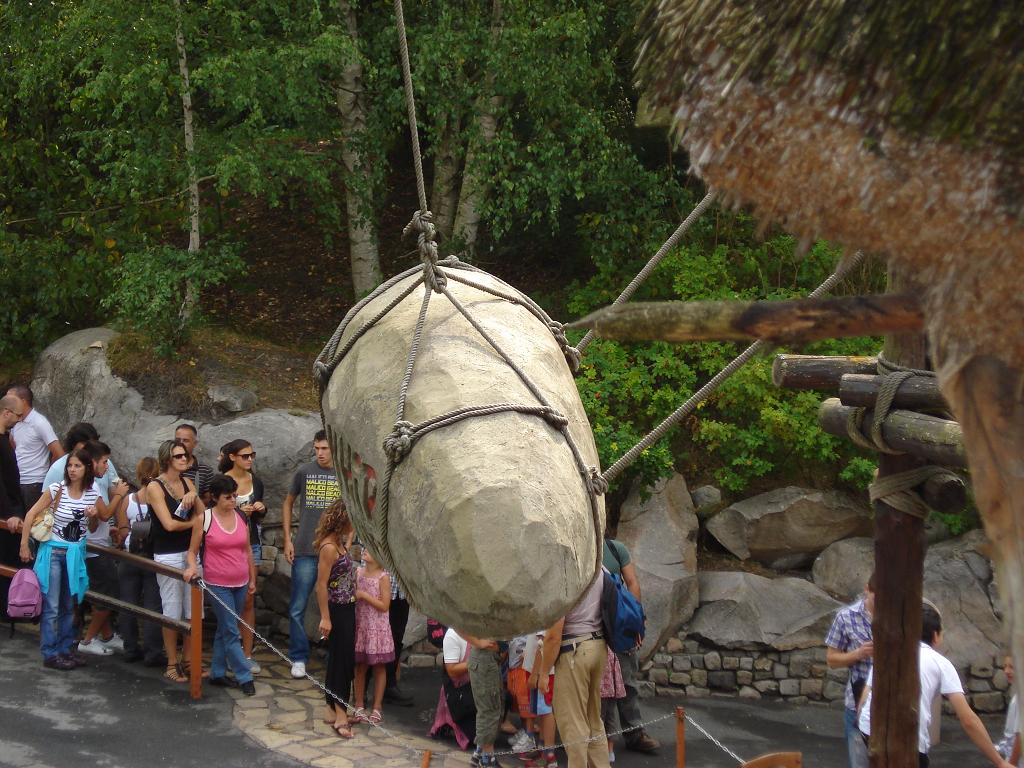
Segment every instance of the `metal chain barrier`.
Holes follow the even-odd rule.
[[[566,747],[606,740],[610,738],[632,732],[676,717],[676,712],[672,711],[631,726],[608,733],[602,732],[588,738],[573,742],[560,742],[550,746],[537,745],[536,749],[542,751],[563,749]],[[202,578],[197,577],[193,583],[222,607],[235,620],[253,634],[253,637],[286,663],[290,664],[290,658],[262,635],[230,606],[211,590]],[[418,761],[424,750],[405,743],[402,735],[389,730],[381,724],[367,722],[369,726],[376,729],[402,749],[417,756]],[[304,676],[317,688],[351,713],[355,711],[354,706],[307,672]],[[687,713],[685,719],[714,744],[739,763],[744,761],[713,736]],[[439,751],[431,750],[433,756],[443,756],[451,754],[466,754],[461,750],[447,749]],[[513,750],[496,751],[492,753],[497,757],[522,755],[527,753]]]

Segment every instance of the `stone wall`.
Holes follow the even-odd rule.
[[[731,696],[747,699],[778,698],[794,704],[816,703],[837,708],[843,708],[847,670],[841,669],[829,670],[824,646],[790,651],[722,649],[688,638],[684,632],[666,642],[642,668],[641,696],[684,696],[688,697]],[[1013,694],[1002,668],[1002,658],[976,663],[957,669],[971,705],[979,712],[990,713],[1004,711]]]

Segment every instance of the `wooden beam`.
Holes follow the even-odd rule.
[[[656,340],[679,342],[706,340],[739,340],[762,339],[780,343],[804,342],[829,338],[881,335],[885,333],[919,331],[923,325],[923,311],[913,294],[886,294],[880,295],[782,301],[753,301],[636,302],[603,308],[567,326],[591,329],[600,337],[629,341]]]
[[[877,374],[877,358],[860,356],[830,356],[779,354],[774,359],[772,370],[772,379],[775,386],[792,389],[837,391],[843,376],[847,374]]]
[[[940,391],[937,378],[925,376],[914,376],[903,381],[898,388],[893,403],[895,407],[913,410],[941,410],[948,411],[949,407]],[[847,374],[842,376],[839,387],[839,397],[844,405],[863,407],[874,407],[879,390],[884,377],[877,375]]]
[[[940,466],[963,468],[966,464],[966,457],[962,441],[962,432],[957,422],[911,411],[893,409],[883,422],[882,436],[893,449],[903,451]],[[848,437],[847,421],[854,408],[843,405],[838,398],[828,398],[819,408],[819,423],[826,432],[841,437]],[[871,423],[874,412],[867,410],[862,421],[865,426]]]
[[[873,503],[875,518],[875,596],[872,620],[873,650],[873,681],[869,759],[873,768],[916,768],[918,764],[919,649],[922,619],[923,567],[925,551],[924,520],[893,508],[882,498]],[[957,423],[933,424],[929,420],[934,418],[907,411],[890,411],[882,428],[883,437],[896,449],[897,424],[916,441],[929,445],[933,431],[944,437],[955,433],[959,457],[963,457],[960,429]],[[927,368],[927,343],[922,333],[889,334],[885,339],[884,352],[886,359],[897,365],[920,369]],[[916,455],[880,453],[878,480],[922,467],[926,463]],[[889,290],[922,293],[910,274],[889,264],[888,283]],[[936,429],[924,429],[926,424]]]
[[[931,509],[944,513],[950,513],[962,511],[967,506],[967,483],[962,477],[951,471],[929,477],[918,490],[922,498]]]

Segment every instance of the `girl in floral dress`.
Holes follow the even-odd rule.
[[[390,628],[388,612],[391,600],[391,578],[368,550],[364,550],[363,557],[365,565],[357,570],[356,599],[356,630],[355,653],[356,668],[354,692],[354,702],[356,709],[352,719],[356,722],[368,722],[374,725],[382,721],[381,710],[386,680],[386,665],[395,660],[394,645]],[[367,671],[372,666],[374,687],[372,711],[368,716],[364,708]]]

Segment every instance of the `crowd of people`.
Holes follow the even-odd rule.
[[[963,687],[954,667],[941,653],[943,634],[942,618],[936,606],[926,600],[922,607],[922,633],[919,647],[918,670],[920,680],[918,714],[918,755],[920,768],[928,768],[930,748],[937,742],[940,704],[943,698],[949,702],[965,733],[984,756],[998,768],[1018,768],[1021,764],[1021,744],[1017,716],[1018,709],[1016,693],[1011,700],[1002,737],[994,744],[980,719],[967,702]],[[848,668],[849,672],[845,693],[844,726],[850,768],[868,768],[874,652],[872,625],[876,593],[875,578],[873,573],[865,586],[862,597],[838,611],[826,638],[828,665],[833,668]],[[1004,659],[1004,669],[1010,686],[1014,678],[1012,657],[1008,652]]]

